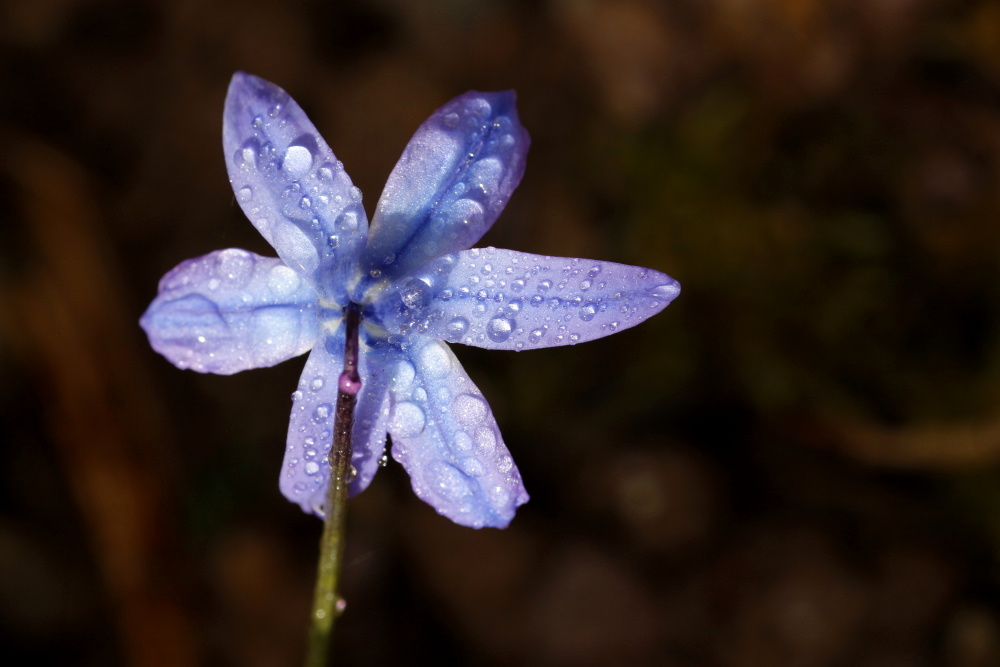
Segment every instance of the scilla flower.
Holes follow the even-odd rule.
[[[663,309],[679,292],[678,282],[654,270],[599,261],[541,256],[494,248],[470,249],[495,221],[522,177],[530,138],[517,119],[514,93],[465,93],[438,110],[417,130],[390,176],[369,227],[360,192],[302,110],[282,88],[241,72],[233,77],[225,104],[223,138],[226,163],[237,202],[280,257],[271,259],[238,249],[221,250],[180,264],[160,281],[159,293],[141,320],[153,347],[180,368],[224,374],[273,365],[311,350],[295,393],[280,486],[285,496],[309,512],[322,514],[330,472],[329,453],[345,342],[345,311],[352,302],[360,313],[360,387],[353,430],[353,494],[365,489],[383,461],[387,432],[392,438],[392,456],[406,468],[416,494],[442,514],[462,525],[504,527],[528,497],[488,404],[445,341],[492,349],[523,350],[585,342],[632,326]]]

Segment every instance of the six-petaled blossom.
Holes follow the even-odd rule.
[[[517,119],[514,93],[464,93],[433,113],[414,135],[391,174],[369,226],[359,190],[299,106],[282,88],[241,72],[232,78],[224,110],[223,140],[226,163],[235,196],[247,217],[279,254],[275,259],[236,249],[221,250],[182,263],[162,278],[157,296],[141,320],[153,347],[180,368],[224,374],[273,365],[310,350],[294,399],[279,487],[287,498],[322,516],[330,470],[328,459],[345,341],[344,308],[356,303],[362,316],[359,370],[362,381],[355,414],[352,495],[368,486],[381,462],[389,433],[393,457],[407,469],[416,495],[455,522],[472,527],[505,527],[528,497],[487,401],[465,372],[446,341],[492,349],[522,350],[588,341],[634,325],[663,309],[679,292],[678,282],[657,271],[607,262],[542,256],[495,248],[469,249],[493,224],[522,177],[530,138]]]

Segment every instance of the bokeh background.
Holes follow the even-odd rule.
[[[524,181],[484,245],[650,266],[679,278],[685,291],[665,313],[634,329],[578,347],[510,354],[455,346],[459,357],[489,399],[533,498],[506,531],[457,528],[416,499],[394,461],[351,506],[345,579],[347,609],[335,632],[335,656],[341,665],[667,665],[681,667],[987,667],[1000,663],[1000,3],[989,0],[777,0],[265,1],[8,0],[0,5],[0,654],[6,664],[280,666],[301,661],[320,523],[281,498],[276,485],[293,389],[303,360],[225,378],[181,372],[150,351],[137,322],[163,273],[186,258],[229,246],[271,254],[234,202],[220,150],[221,108],[230,75],[239,68],[277,82],[302,104],[363,191],[369,212],[408,137],[432,110],[466,89],[517,89],[522,120],[534,139]]]

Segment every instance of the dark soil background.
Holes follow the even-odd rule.
[[[301,103],[364,193],[369,212],[408,137],[430,112],[464,90],[514,88],[533,143],[523,183],[483,245],[649,266],[678,277],[685,290],[672,307],[640,327],[582,346],[518,353],[455,350],[489,400],[533,498],[506,531],[457,528],[414,497],[402,468],[392,462],[350,507],[344,614],[335,632],[336,665],[666,665],[680,667],[988,667],[1000,662],[1000,3],[986,0],[835,0],[263,1],[6,0],[0,8],[0,654],[5,664],[285,666],[301,661],[320,524],[283,499],[276,488],[292,392],[303,360],[225,378],[178,371],[150,350],[137,323],[163,273],[186,258],[229,246],[272,254],[234,202],[221,153],[221,107],[232,71],[245,70],[280,84]]]

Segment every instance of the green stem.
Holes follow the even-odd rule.
[[[351,437],[354,420],[354,410],[361,384],[357,369],[358,363],[358,332],[360,315],[356,305],[350,304],[346,310],[346,338],[343,370],[339,382],[333,441],[329,456],[331,469],[326,506],[326,518],[320,546],[320,552],[305,667],[327,667],[330,639],[335,619],[344,610],[344,602],[337,592],[346,536],[347,503],[349,487],[355,473],[351,465],[352,451]]]

